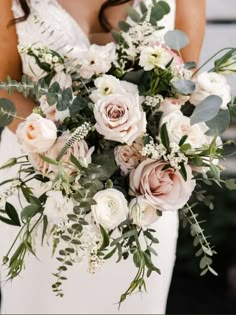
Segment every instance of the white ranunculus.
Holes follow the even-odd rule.
[[[208,128],[205,123],[199,123],[192,125],[191,126],[190,118],[183,115],[181,111],[176,110],[176,111],[170,113],[164,117],[161,121],[161,125],[165,124],[166,122],[169,138],[171,143],[174,143],[179,144],[179,143],[183,136],[187,135],[188,137],[185,143],[189,143],[192,147],[193,148],[200,148],[205,145],[209,143],[209,137],[205,135],[205,134],[208,129]]]
[[[216,95],[222,98],[222,103],[220,108],[224,110],[228,108],[227,105],[231,100],[230,90],[230,86],[227,83],[227,81],[225,77],[221,74],[220,74],[213,72],[207,73],[209,72],[203,72],[197,77],[195,82],[196,84],[196,88],[192,94],[190,98],[190,102],[194,105],[196,106],[207,97],[211,95]]]
[[[82,78],[86,79],[90,79],[93,75],[98,75],[103,74],[109,71],[113,62],[114,62],[116,57],[115,53],[116,47],[114,43],[109,43],[108,45],[102,46],[94,44],[89,47],[87,51],[82,51],[78,53],[78,59],[80,66],[79,70],[78,71]]]
[[[141,51],[139,65],[144,68],[145,71],[149,71],[155,68],[160,68],[165,69],[165,68],[168,63],[172,58],[169,52],[160,45],[155,46],[157,47],[153,47],[147,46],[149,47],[144,47]]]
[[[158,216],[156,207],[155,207],[151,204],[142,196],[138,196],[137,198],[132,199],[129,205],[129,215],[133,223],[140,227],[143,227],[148,226],[152,224],[160,218],[160,216]]]
[[[126,220],[128,215],[128,208],[127,201],[122,193],[115,189],[111,188],[109,189],[103,190],[96,193],[93,199],[95,200],[97,204],[91,207],[94,218],[97,224],[100,225],[109,230],[112,230],[119,226],[119,224]]]
[[[20,124],[17,130],[17,135],[22,146],[23,151],[27,153],[43,153],[50,149],[56,141],[57,137],[57,128],[55,124],[50,120],[46,119],[39,115],[34,113],[27,117],[26,121]]]
[[[94,113],[96,121],[96,125],[95,125],[97,132],[104,136],[106,139],[116,141],[122,143],[132,144],[133,141],[140,136],[145,133],[146,129],[146,115],[142,110],[139,104],[139,94],[130,94],[126,93],[124,94],[116,94],[107,96],[102,98],[96,102],[94,109]]]
[[[47,197],[47,199],[44,208],[44,214],[47,216],[49,223],[54,224],[59,224],[65,222],[67,219],[67,215],[73,213],[73,209],[74,205],[72,200],[64,196],[63,195],[61,191],[53,191],[53,190],[46,193]]]

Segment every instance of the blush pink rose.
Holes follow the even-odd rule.
[[[131,170],[137,167],[140,162],[142,158],[141,153],[140,153],[143,147],[143,146],[140,140],[140,143],[136,142],[134,142],[130,147],[129,145],[117,146],[114,150],[116,164],[120,167],[121,170],[123,175],[127,175]]]
[[[146,115],[142,110],[139,103],[139,94],[124,93],[126,94],[119,93],[121,94],[115,94],[103,97],[96,102],[94,109],[94,113],[96,121],[96,125],[95,125],[97,132],[104,136],[106,139],[116,141],[122,143],[132,144],[132,142],[140,136],[145,133],[146,129]]]
[[[86,141],[82,140],[74,144],[71,148],[67,150],[66,154],[61,158],[60,162],[62,162],[68,171],[68,173],[73,174],[77,169],[75,165],[71,163],[70,158],[71,154],[72,154],[85,165],[91,163],[91,158],[94,148],[89,148]],[[52,172],[57,174],[58,169],[56,165],[49,164],[41,159],[39,155],[35,154],[30,154],[29,159],[35,169],[36,169],[44,174],[46,173],[48,174]],[[59,154],[63,148],[70,135],[68,132],[59,137],[53,147],[49,151],[44,154],[51,159],[56,160]]]
[[[163,169],[167,164],[164,160],[156,161],[151,159],[147,159],[142,162],[136,169],[131,172],[130,177],[130,195],[140,195],[145,197],[148,202],[155,206],[158,210],[163,211],[171,211],[181,209],[188,201],[195,187],[195,180],[193,180],[192,169],[188,166],[186,166],[187,176],[187,180],[185,181],[179,171],[172,169],[174,168]]]
[[[21,144],[22,148],[25,153],[43,153],[47,151],[52,147],[55,142],[57,138],[57,128],[55,124],[51,121],[42,117],[42,116],[33,113],[22,123],[19,126],[16,133],[19,140]]]

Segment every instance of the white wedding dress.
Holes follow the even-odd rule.
[[[153,273],[147,282],[147,293],[135,294],[122,304],[120,311],[116,303],[133,278],[136,270],[131,259],[117,264],[113,261],[108,262],[94,276],[88,273],[85,265],[76,265],[67,272],[68,280],[64,284],[64,298],[57,298],[52,291],[51,286],[54,280],[52,273],[56,271],[58,264],[56,260],[52,258],[50,249],[46,246],[38,248],[38,260],[31,255],[28,259],[26,268],[19,277],[10,282],[5,283],[6,275],[5,267],[1,267],[2,289],[2,314],[164,314],[175,260],[175,254],[178,231],[178,221],[177,212],[165,212],[160,220],[153,225],[157,231],[160,244],[156,247],[159,254],[155,262],[161,270],[161,275]],[[49,45],[53,49],[81,48],[89,46],[89,41],[78,24],[61,6],[56,0],[31,0],[31,13],[27,21],[17,24],[18,39],[20,45],[37,43],[37,45]],[[0,165],[11,157],[20,155],[20,148],[15,135],[6,128],[3,132],[0,147]],[[18,229],[10,226],[6,226],[0,222],[0,258],[5,255]],[[171,7],[171,12],[161,23],[166,27],[165,31],[173,28],[175,12],[175,0],[168,0]],[[23,72],[35,78],[40,75],[39,70],[26,59],[22,58]],[[23,15],[17,0],[13,0],[13,11],[16,18]],[[14,170],[0,172],[0,181],[15,175]],[[54,32],[49,36],[50,32],[42,32],[42,28],[49,26]],[[152,1],[146,0],[147,4]]]

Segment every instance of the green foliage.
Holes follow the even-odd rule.
[[[193,113],[190,118],[191,120],[191,124],[193,125],[197,123],[203,122],[207,122],[211,120],[217,116],[220,110],[220,107],[222,103],[222,99],[219,96],[215,95],[211,95],[207,97],[206,97],[201,103],[197,105]]]
[[[172,30],[174,31],[169,31],[165,34],[164,38],[165,42],[171,49],[179,51],[179,50],[183,48],[189,44],[189,39],[185,33],[179,30]]]
[[[177,79],[179,80],[174,80],[172,83],[174,88],[175,88],[177,93],[184,95],[190,95],[195,89],[195,83],[193,81],[189,80],[181,79]]]
[[[0,98],[0,127],[4,127],[10,124],[13,120],[16,114],[16,110],[14,104],[8,99],[4,98]]]

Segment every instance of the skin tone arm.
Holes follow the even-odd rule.
[[[8,75],[13,79],[20,80],[22,75],[21,62],[20,57],[17,50],[17,38],[15,26],[7,27],[8,23],[13,19],[13,15],[11,10],[12,0],[5,0],[0,2],[0,66],[0,80],[4,82]],[[0,98],[4,98],[3,97],[11,99],[16,107],[18,115],[21,117],[27,117],[31,113],[33,108],[35,105],[33,101],[29,98],[25,98],[20,93],[14,93],[10,97],[6,91],[0,90]],[[13,123],[9,127],[14,133],[19,123],[23,120],[18,119],[14,119]]]
[[[190,39],[190,44],[184,48],[181,52],[182,57],[186,62],[190,61],[194,61],[198,63],[205,31],[205,23],[206,19],[205,12],[206,0],[176,0],[176,17],[175,28],[184,31]]]

